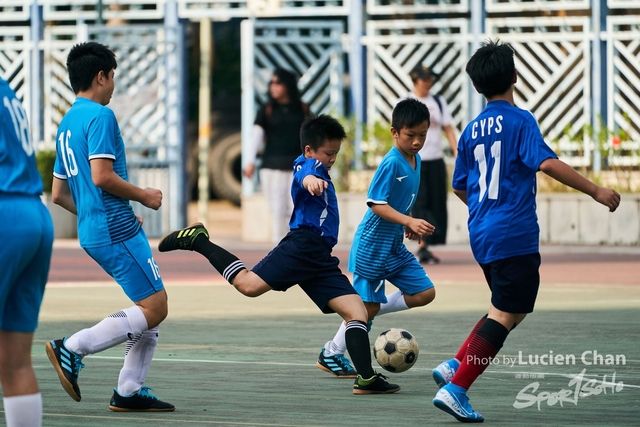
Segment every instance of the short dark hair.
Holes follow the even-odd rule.
[[[515,71],[514,52],[513,48],[507,43],[502,43],[499,39],[493,40],[490,39],[481,43],[480,47],[472,56],[466,66],[466,71],[478,91],[488,98],[505,93],[512,85]]]
[[[70,83],[75,94],[90,89],[94,77],[101,71],[108,77],[111,70],[116,69],[117,65],[114,52],[106,46],[96,42],[85,42],[74,45],[70,51],[67,60],[67,67]]]
[[[430,115],[428,107],[422,102],[414,98],[406,98],[397,103],[392,112],[392,122],[391,124],[394,129],[398,131],[403,128],[408,128],[416,126],[426,121],[430,124]]]
[[[305,146],[310,146],[312,150],[316,151],[328,140],[338,140],[343,141],[346,137],[346,133],[343,127],[338,120],[328,115],[320,114],[321,115],[308,117],[302,124],[300,132],[301,149],[304,153]]]

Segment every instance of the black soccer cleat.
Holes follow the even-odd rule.
[[[175,406],[167,402],[162,401],[154,395],[150,393],[151,388],[143,385],[140,390],[127,396],[121,396],[115,388],[110,402],[109,409],[118,412],[166,412],[175,411]]]
[[[78,402],[81,400],[81,393],[77,381],[79,372],[85,365],[81,362],[82,358],[69,350],[64,345],[65,339],[51,341],[46,344],[46,352],[48,357],[55,369],[62,385],[71,398]]]
[[[193,244],[198,236],[203,235],[209,240],[209,234],[203,224],[198,222],[186,228],[172,232],[163,237],[158,246],[159,252],[165,252],[177,250],[193,250]]]
[[[394,393],[400,390],[400,385],[390,383],[386,381],[387,377],[379,373],[368,379],[364,379],[358,374],[353,387],[353,394],[385,394]]]

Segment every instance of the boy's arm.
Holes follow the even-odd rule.
[[[567,164],[558,159],[549,158],[543,161],[540,165],[539,169],[551,177],[564,184],[588,195],[598,202],[608,207],[610,212],[614,212],[620,204],[620,195],[615,191],[611,189],[599,186],[582,176]]]
[[[302,184],[305,189],[312,195],[318,196],[322,194],[324,190],[328,187],[328,182],[324,180],[313,175],[308,175],[303,178]]]
[[[467,200],[467,191],[465,190],[459,190],[453,189],[454,194],[459,198],[460,198],[463,203],[465,203],[465,205],[468,205]]]
[[[405,215],[399,212],[387,204],[372,204],[371,209],[373,213],[387,221],[402,225],[416,234],[420,237],[433,234],[435,227],[431,224],[424,220]]]
[[[113,161],[110,159],[99,158],[90,160],[92,180],[95,185],[103,190],[123,199],[137,201],[147,207],[157,210],[161,206],[162,198],[162,193],[159,189],[149,188],[142,189],[128,182],[123,179],[113,171]]]
[[[77,215],[77,210],[71,194],[71,192],[67,180],[57,178],[54,176],[52,184],[52,201],[56,204],[60,206],[73,214]]]

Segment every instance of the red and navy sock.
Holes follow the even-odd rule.
[[[460,362],[463,360],[469,344],[472,338],[480,327],[483,324],[487,317],[487,314],[478,321],[465,341],[460,348],[454,358]]]
[[[195,240],[192,245],[193,250],[201,254],[207,258],[212,265],[229,283],[233,284],[233,280],[239,272],[246,268],[244,264],[237,257],[221,247],[216,245],[206,238],[200,238],[204,235],[200,235]]]
[[[453,378],[450,382],[465,389],[469,389],[472,384],[484,371],[502,347],[510,331],[501,324],[493,319],[487,318],[472,337],[469,344],[460,366]]]
[[[347,349],[352,360],[355,368],[360,376],[364,379],[368,379],[374,376],[375,373],[371,365],[371,354],[370,343],[366,323],[358,320],[353,320],[346,323],[345,338]]]

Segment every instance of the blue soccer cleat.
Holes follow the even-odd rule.
[[[451,383],[449,383],[440,389],[433,400],[433,404],[438,408],[448,413],[457,419],[458,421],[472,423],[479,423],[484,421],[484,417],[473,409],[469,403],[469,399],[466,394],[466,390],[463,388]]]
[[[460,366],[460,362],[454,358],[447,361],[443,362],[434,369],[432,371],[432,376],[439,388],[441,388],[450,382]]]
[[[77,382],[78,378],[79,372],[85,366],[82,362],[82,358],[66,348],[64,344],[66,339],[49,341],[46,345],[46,353],[57,373],[62,386],[72,399],[78,402],[81,400],[81,393]]]
[[[342,354],[338,354],[330,356],[325,356],[325,349],[323,348],[315,365],[322,370],[330,373],[339,378],[349,378],[353,379],[357,377],[357,371],[352,367],[349,359]]]

